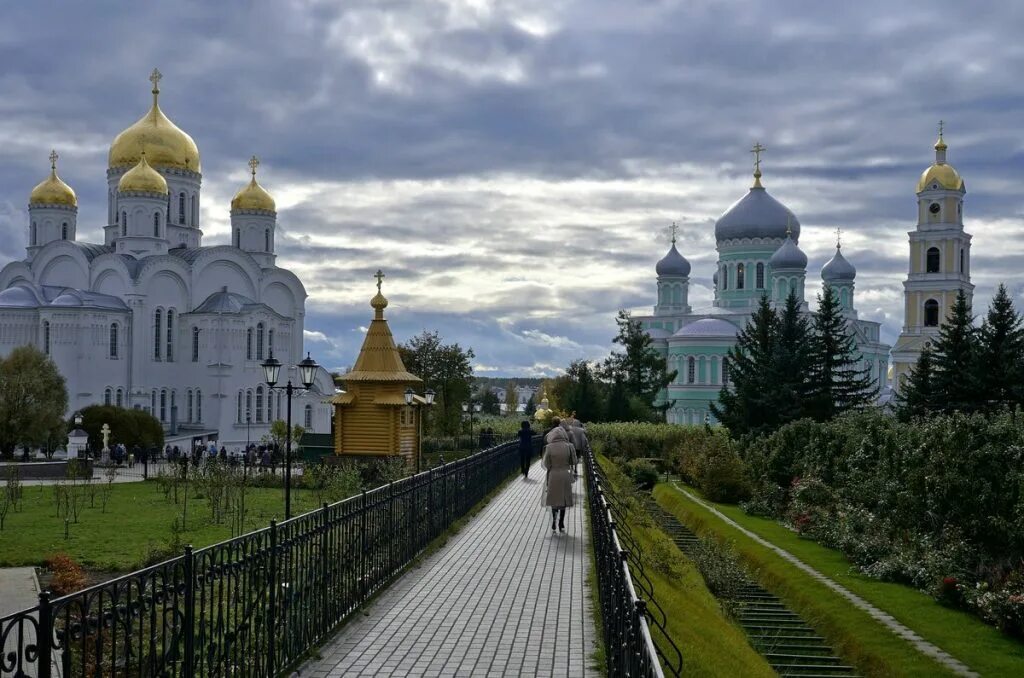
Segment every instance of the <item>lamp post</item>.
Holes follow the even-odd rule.
[[[418,427],[416,469],[416,473],[420,473],[421,467],[423,426],[423,410],[418,410],[417,417]],[[432,406],[436,395],[434,391],[428,388],[423,394],[423,398],[425,406]],[[406,389],[405,394],[405,401],[408,406],[412,405],[416,394],[411,387]]]
[[[261,365],[264,371],[265,380],[270,390],[285,391],[287,403],[286,436],[285,496],[285,521],[291,518],[290,488],[291,484],[292,412],[292,398],[295,391],[308,390],[312,387],[318,365],[309,355],[297,365],[303,388],[294,387],[289,377],[285,386],[276,386],[282,364],[271,355]]]
[[[473,420],[474,412],[477,413],[481,412],[482,405],[478,403],[474,403],[470,401],[462,403],[462,411],[469,414],[470,428],[470,444],[469,446],[472,451],[473,448]]]

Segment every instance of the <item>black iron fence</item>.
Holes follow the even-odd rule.
[[[518,447],[515,443],[497,446],[474,455],[410,477],[231,540],[197,550],[188,547],[182,556],[54,600],[44,591],[36,607],[0,619],[0,675],[75,678],[89,676],[274,676],[290,667],[414,559],[433,540],[519,468]]]
[[[672,675],[680,675],[683,660],[678,649],[664,633],[665,614],[653,599],[653,586],[647,578],[638,560],[639,552],[617,517],[619,510],[608,498],[609,487],[593,454],[584,454],[592,535],[609,675],[654,678],[664,678],[665,672],[659,656]],[[658,628],[663,645],[668,645],[667,651],[655,643],[651,630],[652,623]],[[640,583],[646,598],[639,597],[635,583]]]

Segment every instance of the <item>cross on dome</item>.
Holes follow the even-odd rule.
[[[671,241],[674,246],[677,240],[678,227],[676,222],[674,220],[670,227]]]
[[[837,240],[836,241],[836,245],[837,249],[840,248],[841,244],[840,239],[841,234],[841,230],[838,226],[835,231]]]
[[[249,166],[251,170],[252,176],[255,179],[256,172],[260,162],[257,156],[253,155],[248,162],[248,166]]]
[[[149,78],[149,79],[153,85],[153,92],[154,94],[159,92],[159,82],[163,77],[157,68],[154,68]]]
[[[51,152],[49,155],[49,159],[51,163],[51,169],[55,171],[56,162],[59,156],[55,150],[51,150]]]
[[[754,187],[761,187],[760,179],[762,175],[760,169],[760,163],[761,161],[760,154],[768,149],[759,143],[761,142],[756,142],[750,152],[755,155],[754,167],[754,171],[753,175],[755,179]]]
[[[382,270],[378,269],[378,271],[374,275],[377,281],[377,285],[378,293],[381,293],[382,281],[386,277]]]

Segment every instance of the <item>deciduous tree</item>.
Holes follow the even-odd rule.
[[[39,350],[31,346],[23,346],[14,349],[6,358],[0,358],[0,454],[6,458],[11,458],[17,446],[32,448],[43,446],[55,433],[65,431],[64,413],[67,407],[68,399],[65,381],[52,361]]]

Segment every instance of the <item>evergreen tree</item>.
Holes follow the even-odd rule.
[[[960,289],[946,322],[941,326],[939,336],[932,348],[934,363],[933,389],[940,409],[949,412],[956,411],[971,412],[978,408],[978,379],[975,372],[978,365],[978,333],[973,323],[970,306],[964,292]]]
[[[537,407],[536,401],[535,394],[531,394],[527,401],[525,405],[525,411],[524,413],[526,417],[533,417],[536,411]]]
[[[513,382],[509,382],[506,387],[506,396],[505,398],[506,414],[512,416],[516,415],[519,403],[518,394],[518,386]]]
[[[621,380],[629,398],[635,402],[639,402],[647,412],[638,413],[642,419],[663,418],[665,410],[671,407],[671,402],[656,403],[659,397],[676,376],[676,371],[668,371],[665,360],[653,346],[653,341],[640,322],[632,319],[628,311],[620,310],[616,321],[620,331],[613,341],[621,345],[625,350],[624,354],[615,352],[602,364],[601,373],[604,378],[610,381]]]
[[[820,421],[828,420],[848,410],[865,406],[872,401],[875,391],[867,369],[858,367],[859,358],[854,337],[842,312],[837,295],[831,286],[827,285],[818,297],[818,309],[813,321],[813,364],[808,413]]]
[[[773,370],[775,374],[774,383],[777,385],[773,397],[781,424],[807,416],[811,391],[812,353],[812,337],[808,320],[805,314],[801,311],[800,304],[795,292],[791,291],[786,300],[784,308],[778,315],[778,336],[774,349]]]
[[[907,380],[900,391],[898,398],[899,412],[902,419],[906,420],[916,416],[924,416],[939,409],[934,388],[934,367],[931,347],[926,346],[920,355],[916,364],[911,370]]]
[[[606,417],[608,421],[619,422],[630,421],[634,419],[630,401],[630,397],[622,377],[615,377],[609,393]]]
[[[1024,332],[1021,328],[1021,318],[1016,312],[1005,285],[1000,284],[994,297],[980,331],[978,351],[978,362],[975,372],[978,378],[978,390],[986,409],[992,409],[1020,404],[1024,395]]]
[[[734,436],[750,433],[770,432],[779,426],[779,415],[772,397],[775,387],[775,364],[779,321],[766,296],[762,296],[758,307],[745,327],[737,336],[737,341],[729,350],[727,356],[729,363],[729,384],[722,387],[719,394],[719,402],[710,404],[712,413]]]
[[[593,370],[588,362],[584,360],[576,360],[571,363],[565,375],[556,379],[553,391],[560,408],[567,413],[575,412],[577,417],[584,421],[600,421],[604,418],[606,390],[605,385],[596,379]]]

